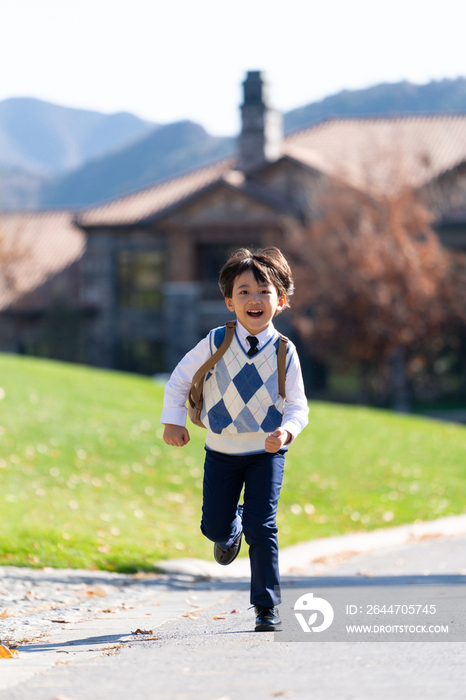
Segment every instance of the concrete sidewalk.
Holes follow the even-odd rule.
[[[93,576],[91,572],[64,570],[47,571],[41,578],[41,572],[13,568],[9,576],[22,576],[32,588],[39,589],[43,579],[59,579],[63,590],[84,580],[89,591],[97,591],[96,598],[66,605],[60,605],[30,614],[14,615],[0,620],[0,639],[7,648],[17,649],[17,657],[9,659],[0,659],[0,691],[23,684],[37,674],[43,674],[56,665],[80,663],[104,655],[114,655],[124,648],[149,640],[156,641],[159,628],[168,622],[182,618],[191,619],[211,606],[227,604],[230,594],[228,587],[200,588],[193,577],[179,576],[175,577],[151,575],[137,578],[100,572]],[[3,588],[8,579],[9,572],[3,567],[0,581]]]
[[[246,560],[239,560],[227,568],[214,563],[182,560],[163,563],[172,573],[129,576],[100,571],[0,568],[0,615],[4,609],[8,617],[0,618],[0,640],[17,643],[18,658],[0,659],[0,700],[55,700],[118,700],[141,693],[148,699],[219,700],[253,697],[257,700],[283,694],[308,700],[309,690],[296,669],[307,667],[308,644],[270,644],[273,634],[253,634],[253,611],[249,610],[249,572]],[[287,548],[281,552],[282,584],[316,586],[332,580],[332,585],[356,585],[363,579],[371,585],[410,583],[466,584],[466,516],[455,516],[431,522],[319,540]],[[351,644],[345,654],[348,664],[346,685],[337,685],[332,673],[313,688],[312,698],[393,698],[462,698],[466,679],[462,644],[451,643],[431,692],[422,687],[417,695],[410,687],[410,667],[403,666],[403,693],[394,687],[390,663],[403,664],[402,643],[392,655],[382,651],[383,644]],[[384,670],[384,687],[360,689],[352,669],[362,669],[356,650],[366,647],[364,658]],[[423,675],[431,670],[431,652],[442,644],[430,643],[428,652],[421,653],[422,644],[409,644],[413,668]],[[313,651],[315,660],[337,669],[341,660],[342,645],[324,645]],[[254,673],[244,654],[248,650],[256,656],[259,667],[269,668],[267,679]],[[234,670],[227,693],[221,680]],[[447,695],[438,694],[441,682],[450,688]],[[231,659],[230,672],[225,666],[225,659]],[[277,651],[287,646],[288,655]],[[142,679],[151,685],[147,691]],[[442,676],[448,667],[448,679]]]

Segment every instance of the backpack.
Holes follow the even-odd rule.
[[[236,321],[230,321],[226,323],[226,330],[225,337],[221,345],[216,351],[196,372],[193,377],[188,397],[188,414],[192,423],[200,427],[206,428],[201,420],[201,414],[203,406],[203,391],[205,376],[210,369],[218,362],[225,353],[232,341],[235,331]],[[277,356],[278,380],[279,393],[285,400],[285,386],[286,358],[288,338],[280,334]]]

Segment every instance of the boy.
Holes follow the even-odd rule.
[[[288,341],[286,363],[285,402],[278,392],[277,352],[279,335],[272,323],[274,317],[289,305],[288,298],[293,292],[293,282],[290,268],[282,253],[274,246],[252,253],[245,249],[237,250],[220,271],[219,284],[227,306],[236,316],[235,335],[227,351],[207,375],[204,384],[204,403],[201,418],[207,428],[201,530],[206,537],[214,542],[214,557],[222,566],[231,563],[240,551],[243,530],[248,544],[251,569],[251,604],[255,606],[256,618],[255,631],[274,631],[282,625],[275,605],[280,604],[276,513],[284,469],[284,456],[290,444],[307,423],[308,410],[298,357],[294,346]],[[215,329],[181,360],[166,386],[161,422],[165,424],[164,441],[169,445],[183,447],[190,439],[185,424],[187,411],[185,406],[193,374],[220,346],[225,336],[225,327]],[[244,484],[244,506],[237,504]]]

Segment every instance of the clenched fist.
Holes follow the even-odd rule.
[[[281,428],[277,428],[272,434],[268,436],[265,442],[265,448],[266,452],[271,453],[275,453],[279,451],[286,443],[290,442],[292,438],[291,434],[287,431]]]
[[[172,446],[176,446],[183,447],[189,442],[190,438],[188,430],[182,426],[171,424],[165,424],[163,439],[165,443]]]

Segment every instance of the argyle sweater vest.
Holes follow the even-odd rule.
[[[208,431],[205,445],[210,449],[221,452],[236,454],[248,454],[264,451],[265,437],[281,425],[283,417],[284,399],[278,394],[278,371],[277,367],[278,333],[251,358],[244,349],[235,334],[230,346],[223,356],[206,377],[204,387],[204,402],[201,418]],[[225,336],[225,326],[210,332],[211,353],[215,352],[221,344]]]

